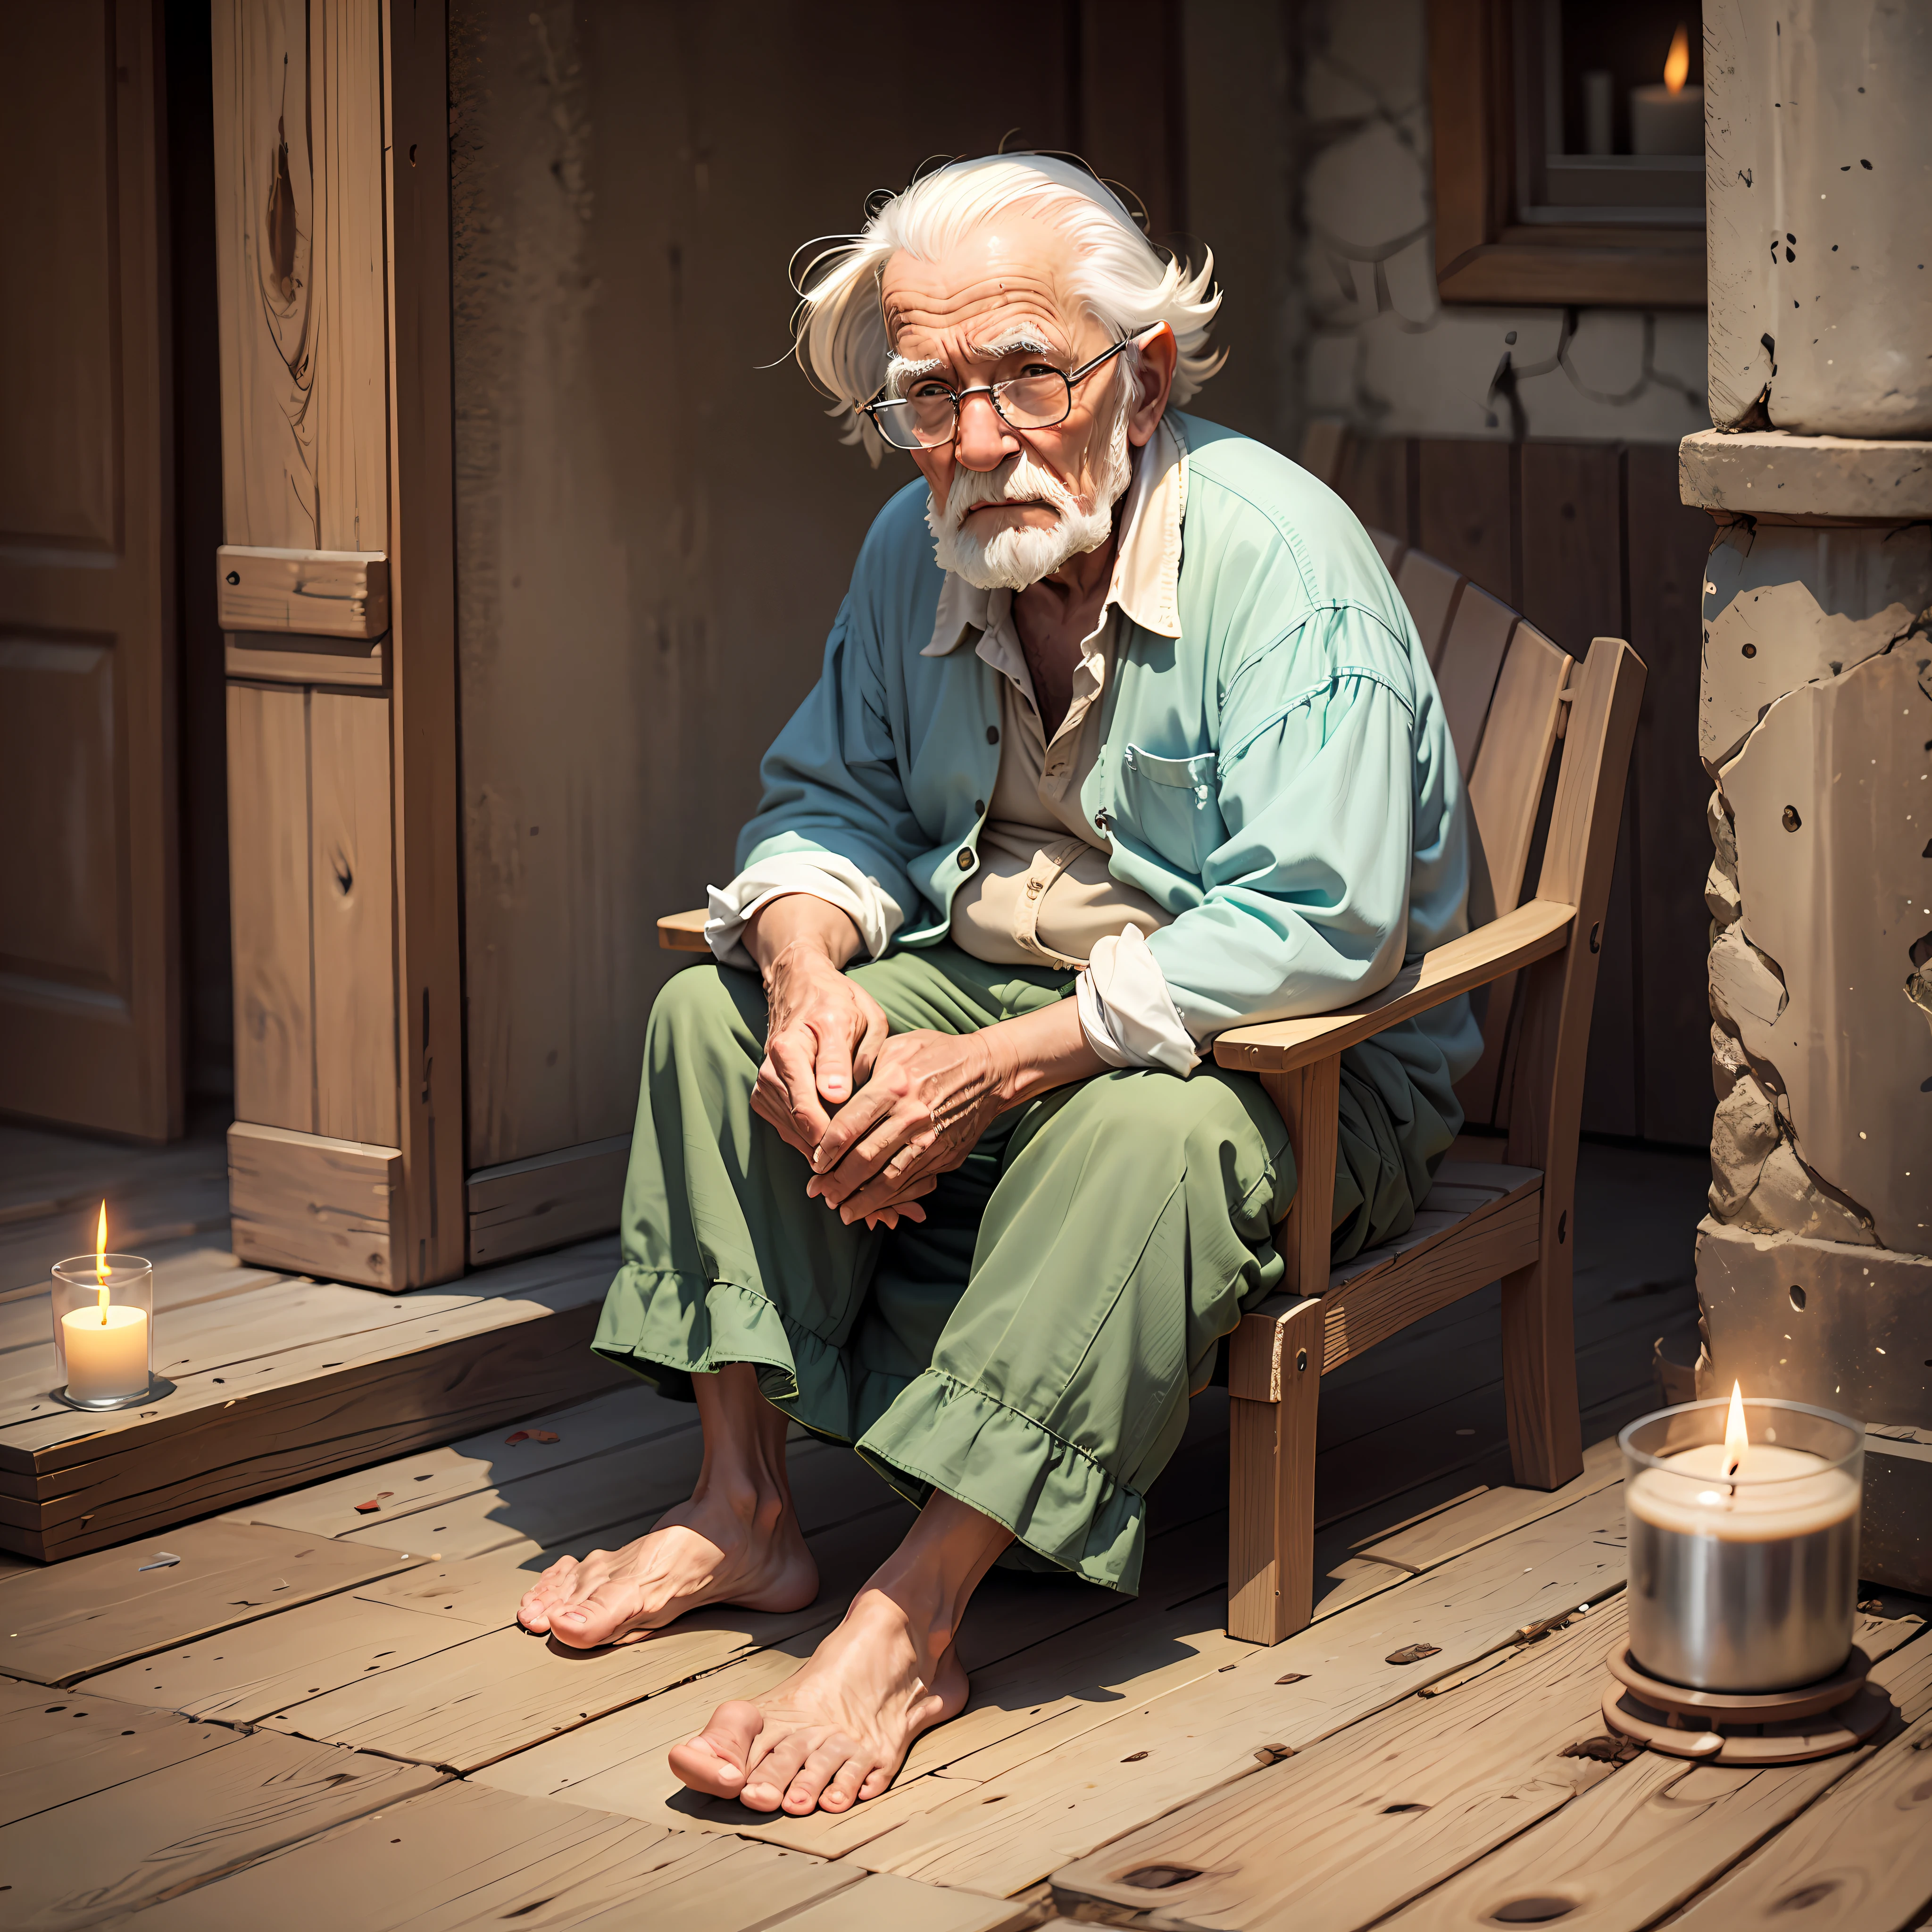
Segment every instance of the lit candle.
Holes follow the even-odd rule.
[[[97,1249],[91,1264],[84,1256],[58,1264],[55,1270],[56,1339],[68,1401],[83,1406],[110,1407],[146,1395],[151,1382],[152,1269],[141,1258],[106,1253],[107,1220],[104,1200],[97,1229]]]
[[[1729,1406],[1708,1401],[1647,1418],[1624,1432],[1630,1550],[1630,1625],[1632,1658],[1652,1676],[1699,1690],[1739,1693],[1785,1689],[1826,1678],[1843,1666],[1851,1648],[1856,1598],[1862,1432],[1849,1420],[1798,1403],[1753,1402],[1761,1418],[1760,1440],[1750,1440],[1741,1390],[1735,1387]],[[1713,1438],[1720,1412],[1725,1424],[1723,1440]],[[1673,1447],[1686,1434],[1706,1438]]]
[[[1688,86],[1689,52],[1687,29],[1678,25],[1666,60],[1663,83],[1640,86],[1631,91],[1630,106],[1632,152],[1639,156],[1700,155],[1704,152],[1703,90],[1700,86]]]

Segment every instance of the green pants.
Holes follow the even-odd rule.
[[[594,1347],[674,1396],[690,1396],[690,1375],[750,1362],[766,1397],[812,1431],[851,1444],[896,1491],[921,1504],[935,1488],[967,1502],[1013,1532],[1016,1558],[1131,1591],[1139,1574],[1148,1488],[1181,1437],[1190,1396],[1210,1378],[1218,1341],[1282,1279],[1270,1230],[1289,1207],[1295,1179],[1283,1124],[1257,1078],[1204,1064],[1187,1080],[1157,1070],[1114,1070],[1004,1114],[923,1204],[928,1219],[890,1232],[849,1226],[805,1190],[810,1168],[750,1107],[766,1028],[766,1000],[755,974],[705,964],[677,974],[654,1006],[622,1222],[625,1264],[608,1295]],[[1397,1061],[1358,1049],[1344,1060],[1334,1217],[1339,1256],[1406,1230],[1454,1128],[1416,1094]],[[896,1031],[974,1030],[1067,997],[1071,977],[1047,970],[988,965],[945,944],[854,968]]]

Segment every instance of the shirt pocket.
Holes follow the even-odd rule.
[[[1218,757],[1210,752],[1182,760],[1155,755],[1130,743],[1124,753],[1118,776],[1122,818],[1130,833],[1165,860],[1199,878],[1204,874],[1208,858],[1225,840],[1225,827],[1218,806]]]

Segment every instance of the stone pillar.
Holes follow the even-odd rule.
[[[1682,445],[1682,492],[1719,525],[1705,582],[1700,752],[1712,778],[1709,982],[1716,1092],[1709,1214],[1699,1230],[1700,1390],[1779,1394],[1858,1416],[1868,1426],[1864,1574],[1894,1586],[1932,1592],[1932,124],[1922,108],[1932,83],[1932,11],[1919,0],[1706,0],[1712,430]]]

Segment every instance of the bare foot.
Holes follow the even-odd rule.
[[[926,1729],[958,1714],[968,1700],[968,1682],[949,1642],[940,1648],[916,1633],[904,1610],[885,1592],[869,1586],[856,1596],[844,1618],[801,1670],[760,1699],[723,1703],[701,1732],[670,1753],[670,1767],[688,1787],[710,1796],[737,1798],[753,1810],[804,1816],[818,1807],[836,1813],[890,1786],[914,1739]]]
[[[766,1501],[754,1508],[734,1508],[728,1502],[695,1498],[668,1511],[651,1532],[616,1552],[594,1551],[581,1562],[566,1556],[547,1570],[521,1601],[518,1618],[524,1629],[581,1649],[640,1640],[688,1610],[725,1603],[759,1610],[790,1611],[812,1603],[818,1592],[818,1572],[789,1504]]]

